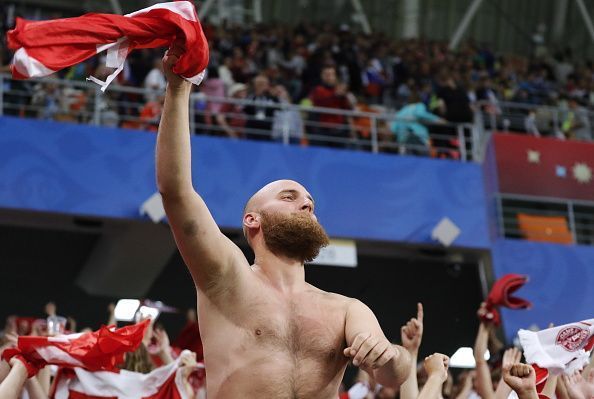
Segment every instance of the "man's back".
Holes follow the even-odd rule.
[[[296,293],[281,293],[253,270],[238,287],[214,296],[200,293],[199,312],[202,338],[204,342],[209,398],[226,398],[247,397],[270,398],[335,398],[348,360],[342,353],[346,346],[344,330],[348,299],[339,295],[327,293],[308,285],[305,291]]]

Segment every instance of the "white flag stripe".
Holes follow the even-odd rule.
[[[155,9],[166,9],[181,16],[185,19],[194,22],[198,21],[196,14],[195,14],[193,5],[187,1],[178,1],[180,2],[175,2],[159,3],[149,7],[127,14],[124,16],[130,17],[137,16],[148,12]]]
[[[57,347],[51,346],[44,347],[39,347],[35,348],[36,352],[48,363],[62,363],[69,364],[80,367],[84,367],[83,363]]]
[[[26,48],[20,48],[15,52],[12,63],[17,71],[22,75],[29,77],[40,77],[49,75],[57,72],[48,68],[38,60],[34,58],[29,56],[25,49]]]

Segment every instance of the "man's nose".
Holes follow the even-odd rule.
[[[313,212],[313,207],[311,201],[307,200],[306,200],[301,207],[301,209],[302,211]]]

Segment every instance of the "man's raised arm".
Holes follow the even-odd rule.
[[[238,259],[245,259],[239,249],[220,231],[203,200],[195,191],[192,185],[190,136],[189,127],[189,98],[191,90],[191,84],[172,72],[172,68],[179,58],[179,51],[173,48],[168,51],[163,60],[164,71],[168,81],[166,96],[157,139],[156,162],[158,188],[163,198],[163,204],[177,244],[183,258],[190,271],[197,286],[204,292],[221,282],[229,282],[228,276],[242,268],[233,267]]]

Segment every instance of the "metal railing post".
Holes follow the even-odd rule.
[[[379,151],[378,133],[377,128],[377,116],[376,118],[375,116],[371,118],[371,132],[370,130],[371,138],[372,152],[374,153],[378,153]]]
[[[503,215],[503,212],[502,197],[498,194],[495,195],[497,218],[498,234],[498,237],[503,238],[505,237],[505,227]]]
[[[0,115],[1,117],[4,113],[4,100],[3,102],[4,96],[4,77],[1,73],[0,76]]]
[[[458,124],[457,127],[458,139],[458,143],[460,155],[461,160],[465,162],[467,161],[467,157],[466,140],[464,130],[464,128],[462,124]]]
[[[573,242],[577,244],[577,235],[574,210],[573,202],[569,201],[568,201],[567,205],[568,211],[568,217],[569,227],[573,237]]]
[[[101,97],[101,93],[99,88],[95,88],[94,100],[93,119],[93,125],[100,125],[101,121],[101,109],[100,111],[99,105]]]
[[[290,143],[289,131],[290,127],[289,125],[289,121],[287,117],[287,104],[283,103],[281,108],[278,112],[283,112],[285,117],[283,118],[282,129],[282,139],[283,145],[289,145]]]

